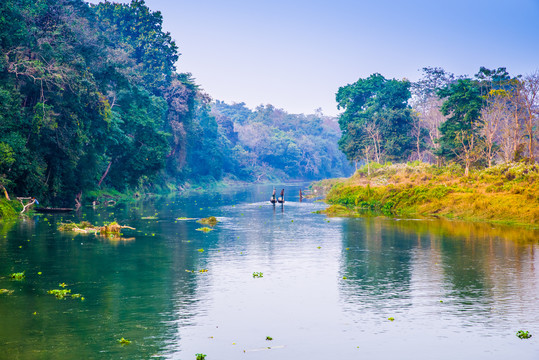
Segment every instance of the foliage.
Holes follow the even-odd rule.
[[[18,281],[24,280],[25,278],[25,273],[23,272],[19,272],[21,273],[13,273],[9,275],[10,279]]]
[[[19,203],[14,201],[9,201],[5,199],[0,198],[0,219],[4,219],[13,218],[18,216],[18,212],[16,211],[16,207],[19,207]],[[0,194],[1,197],[4,194]]]
[[[271,341],[274,339],[272,337],[268,336],[266,338],[267,341]]]
[[[207,356],[206,354],[198,353],[196,355],[195,353],[196,359],[197,360],[205,360],[206,356]]]
[[[410,134],[412,123],[412,112],[407,103],[411,96],[410,90],[410,82],[406,80],[400,81],[394,79],[388,80],[379,74],[373,74],[365,79],[359,79],[356,83],[347,85],[339,88],[336,97],[338,108],[345,109],[339,119],[339,124],[343,134],[338,145],[350,161],[354,161],[374,159],[379,163],[385,159],[392,160],[406,160],[410,154],[413,146]]]
[[[54,289],[50,290],[46,293],[54,295],[57,299],[64,299],[68,296],[70,295],[71,291],[70,289]]]
[[[253,272],[252,276],[254,277],[252,278],[261,278],[263,277],[263,273],[261,272]]]
[[[516,336],[520,338],[521,339],[528,339],[532,337],[532,335],[527,331],[519,330],[518,332],[517,330]]]
[[[539,198],[539,166],[520,163],[498,165],[488,169],[472,171],[468,176],[464,176],[462,168],[457,165],[439,167],[423,163],[386,165],[367,176],[359,171],[350,179],[340,181],[332,187],[325,200],[332,205],[323,212],[333,216],[345,216],[369,213],[376,213],[391,216],[440,216],[455,218],[537,226],[539,222],[539,210],[536,205]]]
[[[123,347],[123,345],[127,345],[131,344],[131,341],[126,339],[123,336],[122,338],[117,340],[119,344],[120,343]]]
[[[290,114],[271,105],[259,106],[253,111],[247,108],[244,103],[227,104],[218,100],[212,104],[212,113],[215,117],[219,126],[219,130],[226,138],[224,149],[231,161],[225,164],[225,169],[241,179],[265,181],[278,178],[317,179],[333,176],[341,176],[350,174],[350,168],[345,159],[338,151],[336,143],[340,135],[335,119],[325,116],[319,112],[313,115],[295,114]]]
[[[197,220],[197,222],[205,225],[209,225],[213,227],[214,226],[218,223],[218,221],[215,216],[211,216],[207,218],[203,218],[199,220]]]

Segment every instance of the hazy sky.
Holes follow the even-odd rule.
[[[436,65],[456,74],[475,74],[481,65],[493,69],[504,65],[512,75],[526,74],[539,69],[539,0],[373,0],[367,1],[355,0],[146,0],[147,6],[163,14],[165,30],[171,33],[182,54],[177,64],[178,71],[192,73],[197,82],[212,98],[229,102],[244,102],[251,108],[261,104],[271,104],[292,113],[312,113],[319,106],[327,116],[337,114],[335,95],[339,87],[356,81],[373,73],[379,73],[388,78],[417,80],[423,67]]]

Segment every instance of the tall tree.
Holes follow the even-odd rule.
[[[417,115],[414,119],[414,135],[418,156],[422,160],[434,160],[439,164],[438,150],[440,145],[439,140],[441,136],[440,129],[441,124],[447,119],[441,112],[441,108],[443,101],[438,95],[438,91],[448,86],[456,81],[454,75],[446,71],[442,68],[434,67],[426,67],[422,69],[422,77],[416,82],[412,84],[412,96],[411,103]],[[425,143],[426,149],[426,154],[421,157],[421,152],[423,148],[422,143]]]
[[[379,74],[374,74],[365,79],[359,79],[356,83],[347,85],[339,88],[336,97],[339,109],[345,109],[338,120],[343,135],[339,141],[339,146],[350,161],[357,161],[362,158],[366,148],[374,148],[377,160],[382,161],[382,157],[391,160],[402,160],[407,159],[413,148],[413,140],[410,134],[413,119],[411,109],[408,104],[411,95],[410,90],[410,82],[406,80],[399,81],[394,79],[388,80]]]

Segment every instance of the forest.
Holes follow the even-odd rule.
[[[421,79],[414,83],[407,80],[386,79],[378,73],[339,88],[336,98],[339,108],[344,110],[338,121],[343,133],[338,145],[350,161],[368,163],[402,162],[416,160],[440,165],[453,163],[462,165],[466,177],[472,168],[479,169],[503,163],[518,162],[534,164],[538,155],[537,140],[539,125],[539,73],[511,76],[504,67],[489,69],[481,67],[475,76],[456,76],[440,68],[427,67],[423,69]]]
[[[511,76],[505,68],[489,69],[483,67],[472,77],[452,74],[441,68],[425,67],[419,81],[388,79],[377,73],[339,88],[336,94],[336,106],[342,112],[338,119],[323,115],[321,110],[309,115],[288,113],[271,105],[261,105],[251,110],[242,102],[228,104],[211,98],[189,73],[178,73],[176,67],[181,54],[171,34],[164,31],[161,12],[149,10],[143,0],[134,0],[126,5],[106,1],[93,6],[81,0],[3,0],[0,6],[0,187],[10,194],[35,197],[46,203],[67,204],[103,189],[143,192],[177,191],[193,185],[222,181],[262,182],[292,180],[311,180],[351,175],[360,164],[419,161],[437,164],[461,164],[466,175],[471,169],[489,167],[495,164],[520,161],[534,163],[537,155],[539,74]]]
[[[224,180],[249,182],[296,179],[318,179],[330,176],[342,176],[351,174],[351,166],[337,147],[340,131],[336,120],[322,115],[293,115],[267,104],[251,110],[242,103],[228,105],[211,99],[188,73],[177,73],[175,65],[180,56],[179,49],[169,33],[162,30],[162,13],[151,11],[142,0],[133,0],[129,5],[106,2],[90,5],[80,0],[5,0],[0,6],[0,184],[8,193],[39,198],[43,202],[58,204],[73,204],[73,200],[94,191],[107,188],[121,191],[134,190],[142,192],[174,191],[190,185]]]

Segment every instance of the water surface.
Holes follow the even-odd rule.
[[[538,232],[515,228],[446,221],[375,218],[332,219],[312,213],[325,205],[311,201],[298,202],[299,185],[286,185],[287,204],[274,207],[268,201],[272,188],[265,186],[231,189],[218,192],[157,198],[114,207],[83,208],[81,213],[70,215],[41,215],[21,221],[0,223],[0,289],[14,290],[11,295],[0,295],[0,359],[194,359],[197,352],[207,354],[207,359],[439,359],[539,359],[539,287]],[[122,241],[56,231],[59,222],[88,220],[99,225],[114,220],[137,229],[125,231]],[[178,217],[198,218],[216,215],[221,222],[208,234],[196,230],[203,225]],[[60,283],[86,299],[58,300],[46,291],[59,288]],[[534,334],[530,340],[521,340],[514,335],[521,328]],[[10,281],[9,273],[25,271],[25,281]],[[123,337],[133,342],[123,347],[116,341]],[[253,278],[253,272],[263,272],[263,278]]]

